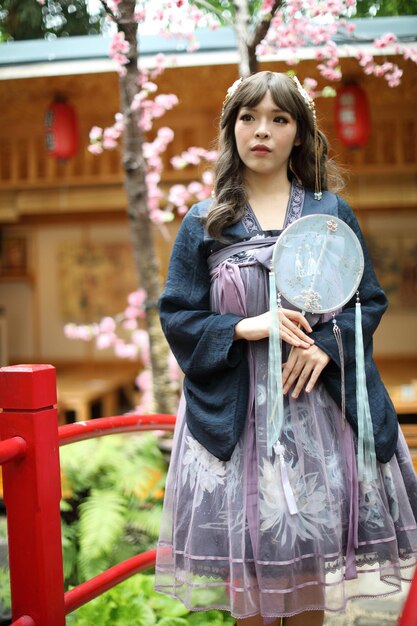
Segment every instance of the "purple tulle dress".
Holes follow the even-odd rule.
[[[388,464],[378,464],[378,478],[370,483],[357,482],[356,437],[348,423],[343,429],[341,412],[320,383],[311,393],[301,393],[297,401],[285,396],[285,416],[281,442],[284,447],[286,470],[297,505],[297,513],[290,513],[284,493],[279,454],[266,455],[266,415],[268,360],[268,341],[249,342],[248,354],[251,380],[248,414],[245,430],[229,462],[220,461],[199,444],[188,431],[184,416],[184,398],[180,404],[165,498],[163,519],[158,547],[155,588],[159,591],[177,597],[191,610],[225,609],[238,619],[261,613],[267,623],[280,616],[290,616],[306,610],[344,611],[348,599],[393,594],[400,590],[402,582],[412,578],[417,552],[417,481],[408,450],[401,432],[396,454]],[[235,244],[211,259],[212,307],[215,311],[255,316],[268,310],[268,282],[263,259],[246,244]]]

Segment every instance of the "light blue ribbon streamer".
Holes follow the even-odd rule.
[[[279,328],[279,314],[277,300],[277,296],[275,275],[272,270],[269,276],[271,321],[269,339],[267,413],[267,452],[268,456],[272,456],[273,450],[278,457],[280,464],[281,483],[289,512],[292,515],[297,514],[298,510],[296,502],[289,478],[284,456],[285,452],[285,448],[280,444],[280,437],[283,426],[284,418],[284,410],[282,378],[282,356],[280,335]]]
[[[358,429],[358,480],[369,482],[377,478],[375,445],[374,441],[373,428],[366,384],[365,364],[362,327],[362,321],[361,304],[357,301],[355,312],[355,345],[356,367],[356,391],[357,407]]]
[[[283,425],[284,417],[284,409],[282,385],[282,356],[279,323],[275,275],[272,270],[269,275],[271,325],[270,329],[269,342],[268,379],[268,384],[267,395],[268,399],[267,406],[267,452],[268,456],[272,456],[272,451],[280,436]]]

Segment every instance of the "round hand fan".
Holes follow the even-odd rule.
[[[349,301],[356,292],[363,274],[364,260],[362,249],[359,240],[351,228],[340,219],[332,216],[318,214],[300,218],[285,229],[277,240],[272,259],[272,267],[275,277],[277,291],[289,302],[304,312],[321,313],[336,311]]]

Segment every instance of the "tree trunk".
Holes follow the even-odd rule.
[[[146,164],[143,154],[143,131],[139,125],[140,111],[131,111],[131,105],[134,97],[138,90],[138,49],[137,26],[134,20],[135,0],[122,0],[119,9],[121,17],[117,20],[118,30],[124,32],[126,41],[130,44],[126,76],[121,76],[119,82],[122,113],[125,117],[125,127],[122,162],[125,173],[125,186],[127,193],[127,210],[140,286],[147,291],[146,312],[146,325],[149,336],[153,385],[154,411],[164,413],[174,413],[176,409],[176,396],[168,377],[168,361],[169,349],[160,325],[157,307],[157,303],[161,289],[159,267],[153,235],[153,229],[147,205]]]
[[[250,21],[249,0],[234,0],[235,16],[234,27],[236,35],[239,58],[239,76],[245,77],[257,72],[259,69],[259,63],[256,54],[256,49],[259,43],[265,38],[271,23],[271,18],[282,5],[284,0],[276,0],[271,8],[271,16],[261,20],[251,34],[249,29]]]
[[[252,66],[249,55],[249,48],[248,44],[249,40],[249,36],[248,27],[250,22],[250,18],[248,0],[234,0],[235,15],[234,26],[236,36],[239,59],[238,67],[239,69],[239,76],[245,78],[255,71]]]

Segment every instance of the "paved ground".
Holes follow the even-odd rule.
[[[326,614],[325,626],[397,626],[399,616],[406,594],[406,590],[402,593],[390,598],[378,598],[374,599],[353,601],[348,605],[348,609],[346,614],[334,616],[330,614]]]

